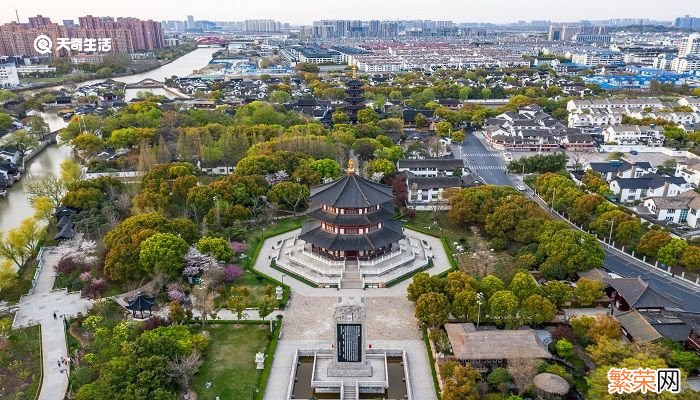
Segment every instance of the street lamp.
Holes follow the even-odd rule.
[[[554,203],[556,190],[556,186],[555,188],[554,186],[552,196],[551,207],[552,213],[554,210]]]
[[[478,314],[477,315],[477,326],[476,324],[477,329],[478,329],[480,322],[480,311],[483,300],[483,293],[479,292],[480,293],[477,293]]]
[[[286,275],[287,274],[282,274],[281,277],[281,281],[284,286],[284,279]]]
[[[609,236],[608,245],[611,246],[612,246],[612,243],[611,238],[613,233],[613,229],[615,220],[614,219],[610,221],[611,225]]]

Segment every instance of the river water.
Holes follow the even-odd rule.
[[[26,171],[21,180],[8,189],[6,198],[0,198],[0,232],[5,232],[19,225],[22,220],[33,215],[33,211],[24,191],[24,185],[32,179],[40,179],[49,174],[58,174],[60,170],[60,165],[64,160],[72,157],[71,150],[67,147],[53,145],[46,149],[26,165]],[[207,65],[211,59],[211,55],[218,49],[212,48],[200,48],[170,63],[151,71],[139,74],[117,78],[120,82],[135,83],[147,78],[163,81],[167,77],[174,75],[179,76],[185,76],[191,74],[193,70],[201,68]],[[50,127],[51,132],[65,127],[66,123],[52,111],[42,115]],[[102,80],[81,82],[80,86],[97,83]],[[54,87],[41,90],[57,90],[61,87]]]

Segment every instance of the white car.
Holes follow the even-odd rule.
[[[527,189],[527,187],[522,183],[517,183],[516,186],[517,189],[521,191],[526,191]]]

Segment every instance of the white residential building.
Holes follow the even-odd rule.
[[[459,171],[461,176],[464,172],[464,160],[452,158],[432,158],[430,159],[402,159],[397,161],[397,168],[398,172],[409,172],[414,175],[420,177],[426,177],[453,176],[455,171]]]
[[[682,177],[668,176],[662,176],[654,173],[650,173],[637,178],[616,178],[610,182],[610,189],[616,195],[619,202],[628,203],[639,201],[648,197],[673,197],[693,189]]]
[[[17,67],[17,73],[20,74],[45,73],[56,72],[56,67],[52,67],[48,65],[22,65]]]
[[[678,73],[687,73],[700,70],[700,55],[687,55],[689,56],[675,58],[671,63],[671,70]]]
[[[686,224],[692,228],[699,228],[700,204],[700,194],[693,191],[688,191],[674,197],[663,196],[657,197],[649,197],[644,200],[644,206],[648,209],[650,213],[654,214],[657,221],[663,221],[672,222],[680,224]]]
[[[693,33],[682,39],[679,47],[679,51],[678,56],[683,57],[690,55],[700,55],[700,33]]]
[[[575,64],[590,66],[606,65],[618,65],[623,63],[623,56],[621,52],[607,51],[587,51],[585,52],[572,54],[571,60]]]
[[[16,65],[12,63],[5,63],[0,65],[0,87],[13,87],[19,85],[19,78]]]
[[[700,187],[700,160],[686,160],[677,163],[676,167],[675,176],[682,177],[687,181],[694,187]]]
[[[605,143],[610,143],[620,145],[645,145],[651,147],[662,147],[664,139],[664,130],[661,126],[627,125],[621,125],[617,126],[609,126],[603,130],[604,139]]]

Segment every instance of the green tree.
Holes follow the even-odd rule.
[[[498,388],[503,384],[506,384],[512,381],[512,378],[510,374],[507,369],[502,367],[498,367],[490,372],[486,379],[487,383],[493,387]]]
[[[546,283],[542,288],[543,295],[550,301],[560,310],[572,297],[573,293],[573,289],[569,286],[560,281],[553,280]]]
[[[442,292],[443,284],[440,278],[435,276],[431,277],[427,272],[419,272],[413,276],[412,281],[407,288],[407,298],[409,301],[416,302],[421,295],[432,292]]]
[[[448,273],[444,281],[444,292],[451,302],[457,294],[465,290],[469,290],[474,291],[477,287],[477,281],[471,276],[462,271],[454,271],[449,273]]]
[[[596,280],[585,278],[580,278],[577,282],[576,287],[573,292],[573,295],[576,301],[580,304],[586,306],[593,304],[594,301],[602,297],[603,293],[603,284]]]
[[[445,378],[443,391],[440,397],[443,400],[476,400],[480,397],[477,388],[477,381],[480,377],[480,373],[469,364],[465,365],[456,365],[453,369],[451,375]]]
[[[71,142],[73,147],[78,150],[82,152],[86,158],[90,158],[98,154],[102,150],[104,149],[105,145],[102,139],[95,135],[90,133],[83,133],[74,138]]]
[[[416,128],[420,129],[425,127],[426,126],[428,121],[424,114],[420,113],[418,113],[415,118],[415,120]]]
[[[488,275],[482,279],[480,283],[480,289],[483,294],[485,299],[488,300],[495,292],[501,291],[505,289],[505,284],[497,277],[493,275]]]
[[[277,303],[276,298],[272,295],[265,295],[262,299],[258,304],[258,313],[260,317],[264,320],[268,316],[275,310]]]
[[[502,290],[494,293],[488,300],[488,316],[498,324],[507,326],[508,327],[513,327],[516,323],[519,303],[517,297],[511,292],[506,290]]]
[[[690,270],[693,271],[700,269],[700,247],[696,246],[688,246],[684,252],[680,259],[680,264],[684,266]]]
[[[357,118],[359,123],[363,124],[376,123],[379,121],[379,117],[377,113],[373,109],[369,108],[365,108],[357,111]]]
[[[461,143],[465,138],[465,132],[462,130],[459,130],[452,132],[452,139],[454,142]]]
[[[249,297],[247,291],[235,290],[233,294],[229,297],[226,304],[229,309],[235,312],[236,316],[239,321],[245,316],[245,311],[249,304]]]
[[[573,344],[566,339],[562,338],[557,340],[555,344],[555,348],[557,355],[565,359],[568,359],[574,355],[574,348]]]
[[[20,159],[24,159],[25,156],[29,151],[38,147],[39,143],[35,135],[29,134],[25,129],[21,129],[13,132],[6,136],[3,141],[4,145],[16,148],[20,154]]]
[[[537,283],[532,276],[532,275],[526,272],[517,272],[513,277],[510,284],[509,289],[517,298],[521,301],[535,294],[539,293],[539,287]]]
[[[0,112],[0,130],[9,130],[13,125],[13,118],[9,115],[5,113]]]
[[[310,193],[308,187],[296,182],[285,181],[275,184],[268,193],[268,197],[270,201],[295,212],[307,204]]]
[[[336,161],[328,158],[323,159],[315,160],[310,163],[309,167],[314,171],[318,172],[322,178],[331,179],[335,179],[339,177],[341,172],[340,164]]]
[[[659,250],[671,241],[671,237],[668,232],[660,230],[650,230],[640,238],[639,243],[635,250],[644,255],[652,257],[656,257]]]
[[[477,294],[474,290],[466,289],[455,295],[452,304],[452,312],[454,316],[463,321],[476,322],[479,311]]]
[[[349,118],[347,114],[344,112],[340,110],[336,110],[332,115],[332,123],[335,125],[342,124],[346,124],[349,122]]]
[[[444,137],[449,137],[452,131],[452,125],[450,122],[446,121],[442,121],[436,124],[436,132],[439,136]]]
[[[421,295],[416,302],[415,316],[419,321],[432,327],[436,327],[443,324],[447,321],[449,315],[450,305],[448,297],[441,293],[430,292]]]
[[[171,277],[176,277],[181,271],[184,266],[184,257],[188,250],[189,246],[183,239],[175,235],[168,233],[157,233],[144,241],[141,245],[139,256],[139,261],[142,268],[148,272],[152,272],[157,269]]]
[[[4,260],[0,262],[0,293],[9,288],[15,285],[17,281],[17,273],[13,266],[11,260]]]
[[[268,100],[273,103],[281,104],[289,102],[292,98],[291,96],[288,92],[284,91],[277,90],[271,92],[268,97]]]
[[[391,174],[395,172],[396,170],[394,163],[392,161],[385,159],[375,159],[368,162],[367,170],[369,177],[376,173],[377,174],[382,174],[382,176],[386,176]]]
[[[534,294],[523,300],[520,306],[520,311],[521,317],[524,322],[540,325],[546,322],[552,321],[556,313],[556,307],[547,299],[537,294]]]
[[[18,98],[16,94],[13,92],[9,90],[1,89],[0,92],[0,104],[4,104],[10,101],[14,101]]]
[[[205,236],[198,240],[196,247],[200,252],[211,256],[222,262],[229,262],[233,258],[234,254],[228,241],[222,238],[216,237],[209,237]]]
[[[674,238],[667,244],[659,249],[658,254],[658,261],[668,266],[675,266],[678,262],[680,258],[689,246],[685,240],[679,239]]]
[[[45,236],[45,229],[40,226],[36,218],[27,218],[22,221],[18,227],[11,229],[4,234],[0,231],[0,256],[12,261],[21,271],[30,258],[34,256],[39,250],[39,246]]]

